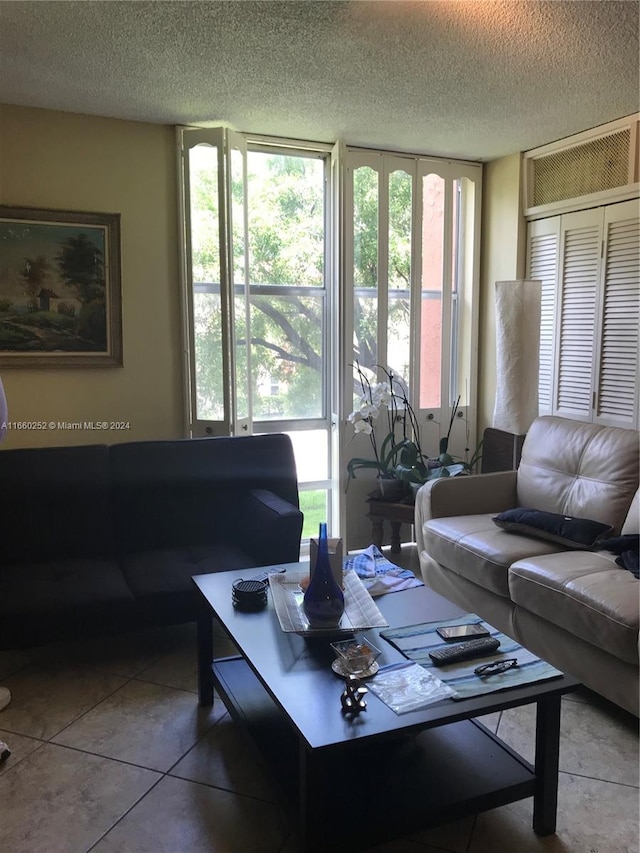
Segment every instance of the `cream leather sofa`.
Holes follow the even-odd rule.
[[[542,417],[535,420],[525,440],[519,470],[430,481],[416,495],[415,524],[421,570],[426,585],[478,615],[559,668],[637,716],[639,712],[639,582],[630,571],[615,564],[616,556],[605,550],[574,550],[548,541],[499,529],[491,518],[509,508],[524,507],[602,522],[613,527],[612,535],[635,533],[639,531],[638,504],[639,440],[638,431],[598,426],[555,417]]]

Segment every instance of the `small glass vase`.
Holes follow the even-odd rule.
[[[303,608],[311,628],[335,628],[339,623],[344,611],[344,595],[342,590],[335,580],[329,558],[327,531],[327,526],[325,522],[320,523],[316,564],[308,586],[304,595]]]

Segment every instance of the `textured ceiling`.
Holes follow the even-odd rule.
[[[322,2],[301,1],[163,2],[39,2],[0,2],[0,102],[165,124],[201,124],[223,122],[244,131],[322,141],[341,139],[351,144],[486,160],[540,145],[639,110],[639,9],[637,0],[568,0],[446,1]]]

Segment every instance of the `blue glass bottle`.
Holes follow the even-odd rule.
[[[344,595],[342,590],[335,580],[329,558],[326,522],[320,523],[316,565],[308,587],[304,596],[303,606],[311,628],[332,628],[338,625],[344,611]]]

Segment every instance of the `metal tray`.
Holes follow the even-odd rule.
[[[345,598],[345,611],[338,626],[326,629],[311,628],[303,608],[303,594],[299,582],[308,577],[308,573],[303,571],[269,574],[269,582],[276,611],[282,630],[307,636],[346,634],[369,628],[389,626],[387,622],[355,571],[348,571],[344,573],[343,589]]]

